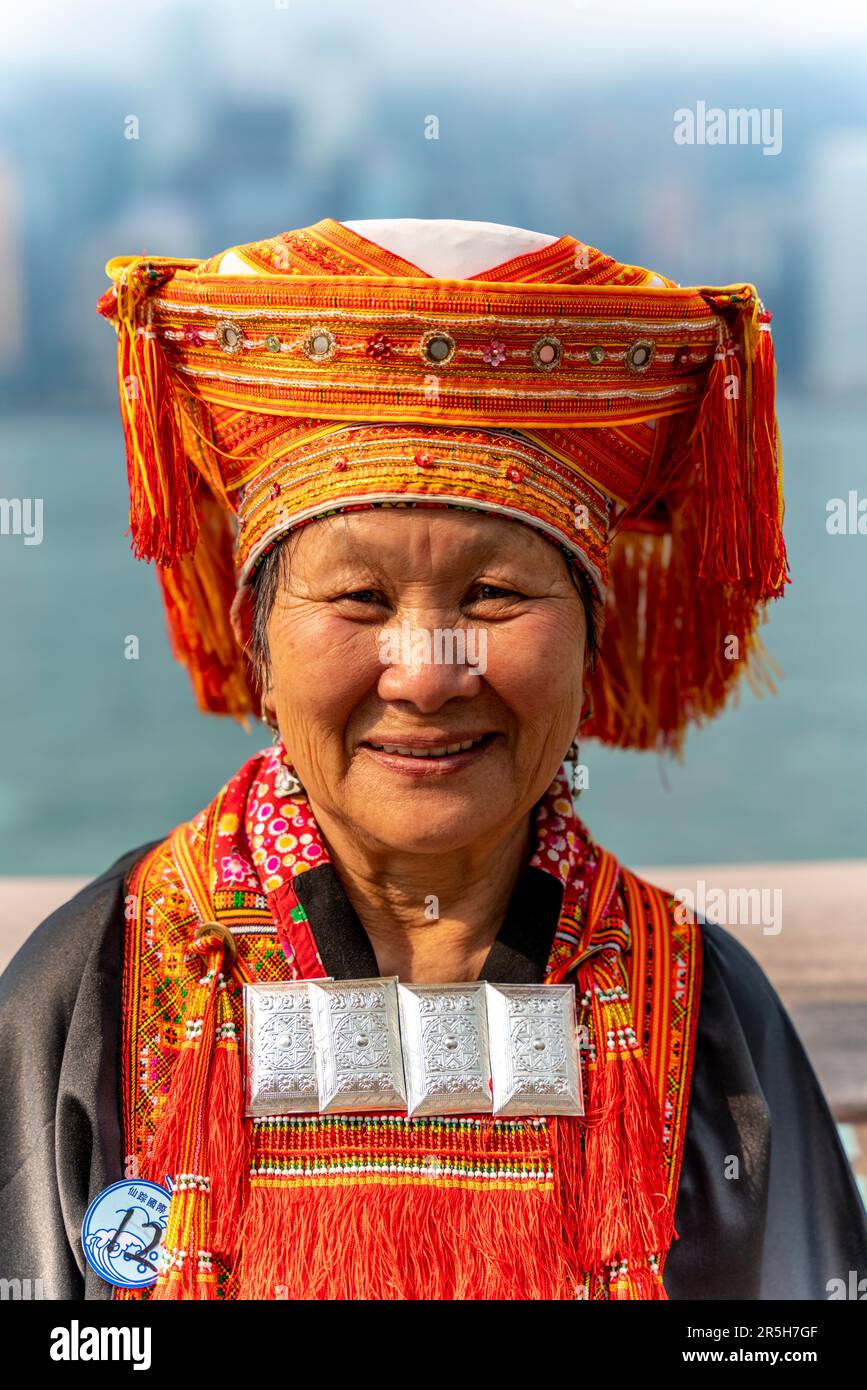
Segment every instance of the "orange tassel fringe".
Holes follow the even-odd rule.
[[[240,720],[259,708],[249,664],[226,619],[235,595],[236,579],[232,555],[232,539],[228,516],[203,484],[198,499],[200,530],[195,550],[169,567],[156,567],[165,605],[173,653],[188,671],[201,711],[231,715]]]

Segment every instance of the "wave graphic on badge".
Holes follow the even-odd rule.
[[[158,1245],[146,1255],[141,1255],[149,1246],[134,1230],[119,1231],[106,1228],[89,1232],[84,1241],[85,1251],[90,1262],[108,1282],[125,1284],[148,1280],[154,1276],[157,1270]],[[154,1227],[153,1215],[142,1208],[135,1208],[136,1215],[141,1214],[143,1223],[149,1221]],[[128,1208],[121,1208],[118,1213],[121,1217]],[[165,1222],[160,1222],[161,1229],[165,1230]]]

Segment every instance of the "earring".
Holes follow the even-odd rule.
[[[579,731],[593,715],[593,703],[592,696],[589,689],[585,689],[579,721]]]
[[[275,791],[278,796],[290,796],[303,794],[304,789],[294,770],[281,758],[280,765],[275,776]],[[265,713],[260,717],[264,725],[272,730],[272,744],[276,747],[280,745],[281,737],[278,725],[271,725]]]
[[[587,785],[586,781],[582,784],[582,775],[586,770],[580,762],[580,747],[578,737],[578,732],[570,745],[565,759],[571,766],[571,776],[570,781],[573,799],[577,799],[581,792]],[[585,688],[579,720],[578,731],[579,732],[593,715],[593,706],[592,697],[589,691]]]
[[[571,743],[565,759],[571,765],[571,773],[570,782],[573,800],[577,800],[582,790],[580,771],[581,767],[580,758],[580,746],[577,737]]]
[[[275,791],[278,796],[291,796],[304,793],[303,787],[294,771],[282,761],[275,778]]]

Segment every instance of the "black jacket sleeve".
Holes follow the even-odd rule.
[[[680,1238],[672,1245],[662,1279],[671,1299],[826,1300],[844,1284],[867,1275],[867,1224],[860,1196],[823,1092],[787,1012],[755,959],[725,929],[705,923],[703,980],[682,1173],[676,1208],[676,1228]]]
[[[81,1224],[90,1201],[107,1185],[123,1177],[119,1076],[125,874],[149,846],[128,853],[43,922],[24,943],[0,979],[0,1270],[6,1279],[29,1280],[45,1299],[111,1298],[112,1290],[85,1262],[81,1244]]]

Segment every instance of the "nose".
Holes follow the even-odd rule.
[[[473,699],[482,690],[482,675],[476,667],[479,662],[479,634],[460,628],[423,627],[405,618],[400,623],[383,630],[380,636],[380,659],[384,667],[378,683],[379,698],[393,702],[404,701],[413,705],[422,713],[435,713],[452,699]]]

